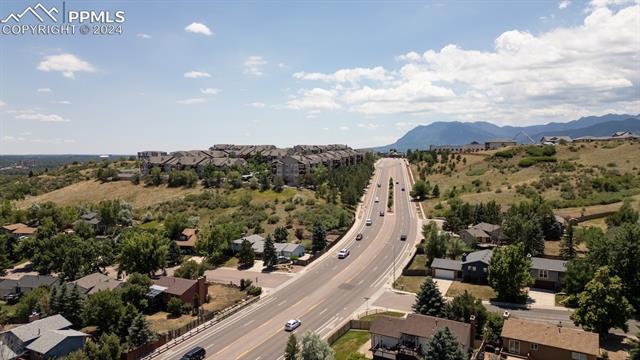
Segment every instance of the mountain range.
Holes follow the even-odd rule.
[[[590,116],[563,123],[553,122],[546,124],[520,127],[514,126],[500,126],[487,122],[435,122],[428,125],[420,125],[409,131],[394,143],[384,146],[373,148],[377,151],[387,151],[392,148],[402,152],[410,149],[428,149],[430,145],[465,144],[475,141],[483,142],[496,138],[505,138],[514,139],[521,143],[531,143],[530,138],[535,142],[539,141],[542,136],[549,135],[561,135],[573,137],[588,136],[607,136],[617,131],[629,131],[640,133],[640,115],[616,114],[610,114],[602,116]]]

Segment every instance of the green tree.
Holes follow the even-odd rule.
[[[448,327],[443,327],[445,328],[438,329],[434,335],[429,340],[423,350],[425,359],[434,360],[464,360],[465,356],[460,345],[457,341],[456,337],[452,334]]]
[[[101,290],[87,297],[84,309],[83,316],[84,324],[88,326],[96,326],[103,333],[116,332],[118,328],[120,320],[123,315],[125,308],[119,292],[108,290]]]
[[[571,318],[576,325],[582,326],[585,330],[596,332],[603,335],[607,334],[611,328],[619,328],[628,331],[627,320],[633,315],[633,308],[625,296],[620,278],[611,274],[609,268],[605,266],[598,269],[595,274],[594,278],[586,285],[585,291],[578,295],[578,305],[576,310],[571,314]]]
[[[237,171],[231,171],[227,173],[226,180],[228,186],[232,189],[237,189],[242,187],[242,181],[241,174]]]
[[[497,344],[501,341],[501,337],[502,327],[504,322],[504,318],[500,315],[492,312],[488,312],[486,321],[484,326],[482,330],[483,338],[487,343],[493,344]]]
[[[496,293],[498,300],[509,302],[523,302],[526,298],[526,294],[521,290],[525,287],[529,286],[533,283],[533,279],[530,273],[531,260],[525,253],[524,246],[520,244],[500,248],[496,248],[493,253],[489,267],[489,272],[488,279],[489,283]]]
[[[255,261],[255,254],[251,244],[248,240],[244,239],[239,250],[237,255],[240,267],[249,268],[253,266]],[[265,244],[265,252],[267,251]]]
[[[274,231],[274,239],[276,243],[286,243],[288,238],[288,232],[286,228],[281,226],[280,227],[276,227]]]
[[[324,227],[321,222],[317,221],[314,225],[312,235],[312,251],[317,252],[323,250],[326,246],[326,233]]]
[[[47,287],[41,286],[21,296],[19,301],[16,306],[14,316],[21,322],[26,322],[31,314],[35,312],[39,313],[41,316],[49,314],[51,310],[49,303],[49,290]]]
[[[266,268],[269,269],[273,268],[277,263],[277,255],[272,236],[269,234],[265,240],[263,252],[263,261]]]
[[[465,252],[465,244],[460,238],[456,237],[451,237],[447,243],[447,253],[450,259],[455,259],[457,258]]]
[[[412,189],[410,192],[410,196],[415,199],[420,200],[420,201],[426,199],[426,198],[431,190],[429,184],[426,182],[422,180],[417,180],[414,184]]]
[[[118,257],[119,270],[129,273],[137,272],[151,275],[156,271],[165,267],[168,253],[168,240],[159,236],[159,235],[147,232],[130,232],[124,236],[120,246],[120,253]]]
[[[200,264],[195,261],[191,259],[186,261],[174,272],[174,276],[187,279],[191,279],[195,280],[204,275],[204,271],[206,270],[206,266],[204,264]]]
[[[167,258],[167,263],[170,265],[176,265],[180,263],[182,258],[181,252],[179,247],[176,241],[172,239],[168,241]]]
[[[215,265],[222,263],[227,257],[231,241],[235,240],[241,236],[241,227],[237,224],[212,224],[209,228],[202,232],[196,243],[196,251],[201,255],[205,256],[209,263]]]
[[[445,302],[437,286],[431,277],[427,277],[422,284],[420,289],[416,295],[416,299],[414,304],[412,307],[415,312],[423,315],[427,315],[441,317],[445,315]]]
[[[282,177],[278,176],[276,176],[273,181],[273,189],[274,191],[279,193],[283,191],[284,183],[284,181]]]
[[[448,319],[470,323],[471,319],[471,316],[474,316],[476,334],[481,336],[487,316],[487,312],[480,299],[476,298],[465,290],[464,293],[455,296],[451,302],[447,306],[446,312]]]
[[[629,350],[630,360],[640,360],[640,333],[637,333],[636,336],[637,339],[631,339],[630,344],[631,342],[631,346]]]
[[[167,306],[167,310],[172,316],[176,318],[180,317],[183,313],[183,309],[185,308],[185,305],[183,301],[176,297],[173,297],[168,301]]]
[[[180,238],[182,231],[190,225],[188,221],[187,216],[182,213],[179,213],[174,215],[169,215],[164,221],[164,227],[166,235],[169,239],[177,240]]]
[[[139,313],[134,320],[129,330],[129,334],[127,338],[127,342],[131,347],[135,348],[146,344],[157,339],[157,335],[151,329],[148,322],[142,313]]]
[[[636,310],[640,311],[640,271],[638,264],[640,257],[640,224],[635,224],[627,223],[615,229],[612,235],[611,245],[609,248],[609,264],[612,274],[620,277],[622,284],[625,297],[629,300]]]
[[[569,224],[569,225],[565,231],[561,245],[560,251],[560,255],[563,259],[567,260],[575,258],[576,254],[576,248],[574,240],[573,224]]]
[[[435,222],[430,222],[427,224],[423,225],[422,232],[424,244],[423,245],[424,251],[427,257],[427,261],[426,265],[428,268],[431,264],[434,258],[441,258],[445,257],[447,250],[447,244],[449,237],[443,234],[442,235],[438,234],[437,226]]]
[[[432,195],[434,198],[438,198],[440,195],[440,190],[438,184],[436,184],[433,189],[432,191]]]
[[[593,266],[591,264],[587,259],[579,258],[574,258],[567,263],[567,269],[563,281],[564,290],[569,295],[574,297],[583,292],[588,282],[593,278],[594,272]]]
[[[640,216],[638,212],[633,209],[629,200],[625,200],[621,208],[615,213],[606,218],[606,222],[609,227],[613,227],[620,226],[626,223],[631,224],[638,223]]]
[[[158,186],[162,184],[163,181],[162,176],[162,171],[160,167],[152,167],[150,171],[148,179],[146,183],[154,186]]]
[[[4,236],[0,236],[0,276],[6,275],[6,270],[12,266],[12,262],[9,258],[10,253],[9,248],[9,244],[8,237]]]
[[[103,334],[100,338],[98,342],[90,341],[86,343],[84,352],[89,360],[120,360],[121,358],[122,348],[120,340],[115,334]]]
[[[289,337],[286,345],[285,352],[284,356],[285,360],[296,360],[298,359],[298,355],[300,351],[299,347],[298,342],[294,334],[292,333]]]
[[[146,295],[150,286],[152,285],[152,281],[147,275],[138,273],[131,273],[120,289],[121,298],[124,303],[131,304],[139,311],[144,311],[148,305],[148,301]]]
[[[335,356],[334,352],[326,341],[323,341],[318,334],[307,331],[302,337],[301,343],[300,360],[335,360]]]

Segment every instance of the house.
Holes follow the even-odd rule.
[[[14,224],[9,224],[2,226],[2,233],[9,234],[11,234],[16,230],[23,227],[27,227],[28,226],[22,223],[16,223]]]
[[[576,329],[563,327],[561,323],[556,325],[542,322],[527,321],[515,318],[510,318],[504,321],[501,335],[503,347],[500,354],[507,359],[509,355],[519,358],[525,358],[533,360],[553,359],[558,360],[597,360],[600,355],[600,347],[598,334]]]
[[[487,281],[488,269],[493,252],[490,250],[481,250],[479,251],[472,252],[462,257],[462,273],[464,281],[470,282],[483,283]]]
[[[18,279],[5,279],[0,281],[0,299],[7,300],[14,300],[27,293],[41,286],[51,287],[60,280],[56,277],[43,275],[24,275]]]
[[[198,236],[198,229],[190,228],[185,228],[180,235],[180,239],[175,243],[179,246],[181,250],[185,250],[187,252],[192,252],[195,247]]]
[[[68,284],[77,285],[80,291],[85,294],[90,295],[102,290],[112,290],[118,288],[122,286],[123,282],[119,280],[113,279],[101,273],[97,272],[96,273],[90,274],[74,281]]]
[[[262,253],[263,245],[260,244],[261,242],[263,243],[265,239],[261,236],[257,234],[251,234],[253,235],[246,236],[239,239],[233,240],[231,244],[231,251],[235,252],[239,251],[244,240],[248,241],[253,245],[257,243],[259,245],[253,246],[253,248],[255,253]]]
[[[558,144],[562,142],[570,143],[574,141],[573,140],[572,138],[568,136],[543,136],[540,140],[541,145],[542,144],[549,145],[553,145]]]
[[[29,226],[22,223],[17,223],[13,224],[9,224],[2,227],[1,233],[9,234],[19,238],[27,237],[32,236],[36,233],[37,229]]]
[[[184,303],[192,307],[197,308],[206,301],[207,297],[208,286],[205,275],[195,280],[166,276],[162,276],[152,282],[155,284],[151,286],[147,296],[151,301],[150,307],[166,306],[169,300],[174,297],[180,299]]]
[[[461,230],[459,234],[461,238],[468,246],[475,247],[475,246],[484,247],[487,245],[495,245],[500,243],[504,238],[501,226],[484,222],[478,223],[480,224],[473,225],[466,229]]]
[[[304,247],[300,244],[288,243],[274,243],[275,250],[278,257],[289,259],[293,257],[297,258],[302,257],[305,253]],[[232,251],[237,252],[239,251],[244,240],[249,241],[256,256],[261,257],[264,251],[264,246],[265,240],[262,236],[255,234],[239,239],[233,241],[231,245]]]
[[[461,261],[457,260],[444,259],[440,258],[434,258],[432,262],[430,267],[432,271],[431,275],[435,278],[454,280],[462,278],[462,265]]]
[[[476,141],[471,142],[471,143],[463,145],[430,145],[429,150],[430,151],[441,153],[439,152],[461,153],[476,152],[480,151],[485,150],[485,145],[481,144]]]
[[[70,329],[72,324],[61,315],[55,315],[42,319],[36,320],[30,323],[16,327],[0,333],[0,355],[2,359],[11,360],[30,355],[30,359],[51,359],[65,356],[72,352],[80,349],[84,346],[85,340],[89,335]]]
[[[485,142],[485,150],[490,150],[497,149],[510,146],[514,146],[518,143],[514,140],[505,138],[499,138],[497,139],[493,139]]]
[[[562,282],[564,275],[566,272],[566,262],[567,261],[535,257],[531,257],[531,263],[530,272],[535,281],[533,286],[539,288],[557,291],[562,288]]]
[[[279,258],[287,258],[285,259],[298,258],[304,256],[305,252],[304,246],[300,244],[288,243],[275,243],[274,246],[276,250],[276,253]]]
[[[472,350],[474,330],[472,324],[418,314],[408,314],[406,318],[398,318],[386,316],[379,316],[372,322],[369,330],[371,339],[371,350],[374,360],[379,359],[421,359],[425,345],[439,329],[448,328],[456,338],[464,353],[468,353]]]

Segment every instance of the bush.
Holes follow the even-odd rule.
[[[289,203],[285,205],[284,210],[288,212],[295,210],[296,206],[294,203]]]
[[[250,285],[246,290],[247,294],[251,296],[260,296],[262,292],[262,288],[258,286],[256,286]]]
[[[280,220],[279,216],[274,214],[270,216],[269,215],[268,222],[270,224],[275,224],[279,222]]]
[[[184,312],[186,305],[179,298],[173,297],[168,301],[167,306],[167,311],[174,317],[180,317]]]
[[[245,291],[247,288],[252,286],[252,280],[248,279],[241,279],[240,282],[240,289],[241,291]]]

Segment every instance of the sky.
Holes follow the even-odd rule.
[[[60,35],[0,34],[0,154],[131,154],[143,150],[178,150],[205,149],[216,143],[291,145],[341,143],[356,147],[390,144],[413,127],[437,121],[488,121],[501,125],[531,125],[610,113],[640,114],[640,0],[546,1],[249,1],[65,1],[65,10],[124,11],[121,35]],[[1,0],[0,19],[36,5],[35,1]],[[62,8],[62,1],[41,1],[45,8]],[[29,13],[20,23],[39,23]],[[17,24],[10,19],[1,26]]]

